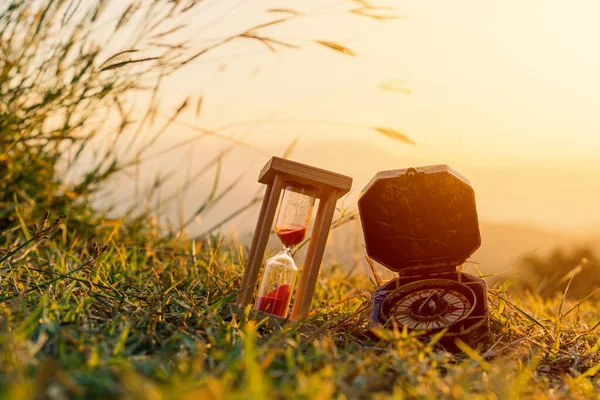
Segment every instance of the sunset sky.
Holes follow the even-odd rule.
[[[262,31],[278,38],[301,45],[302,49],[286,49],[273,53],[256,41],[239,41],[208,55],[173,77],[165,96],[175,104],[186,95],[205,97],[202,114],[196,121],[191,112],[184,119],[199,126],[222,129],[224,134],[247,141],[263,151],[239,150],[225,172],[230,179],[242,169],[248,171],[249,187],[254,187],[255,177],[268,154],[281,154],[293,138],[300,137],[294,158],[354,176],[356,194],[377,170],[441,163],[450,164],[472,179],[476,188],[481,219],[531,224],[557,229],[583,230],[600,228],[600,213],[596,210],[600,199],[600,121],[597,110],[600,87],[600,53],[596,50],[600,29],[600,3],[593,1],[451,1],[386,1],[402,19],[380,22],[347,15],[351,2],[314,0],[299,2],[223,0],[208,2],[196,12],[197,20],[189,21],[192,43],[199,46],[279,15],[266,13],[265,9],[286,7],[308,12],[308,16]],[[396,142],[372,130],[373,126],[389,127],[402,132],[418,143],[415,147]],[[345,56],[311,42],[316,39],[329,39],[345,44],[357,53],[356,57]],[[203,159],[225,144],[207,140],[193,149],[195,159]],[[196,134],[179,125],[165,141],[170,142]],[[379,87],[381,83],[391,83],[405,93],[389,93]]]

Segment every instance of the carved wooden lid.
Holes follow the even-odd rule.
[[[391,270],[403,274],[416,273],[422,271],[432,272],[454,270],[468,259],[481,244],[480,234],[474,192],[470,182],[464,177],[446,165],[437,165],[380,172],[364,188],[358,203],[368,255]]]

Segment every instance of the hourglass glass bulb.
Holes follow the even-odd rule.
[[[297,268],[288,248],[266,261],[265,269],[258,296],[255,308],[261,311],[276,315],[285,318],[287,315],[297,272]]]
[[[294,182],[289,182],[284,192],[283,198],[276,223],[275,230],[282,243],[285,248],[296,246],[302,242],[306,236],[312,213],[317,193],[317,189],[311,186],[301,185]]]

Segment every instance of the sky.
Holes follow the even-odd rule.
[[[600,121],[597,110],[600,87],[600,52],[596,50],[600,27],[596,20],[600,12],[600,3],[593,1],[492,1],[460,0],[445,2],[427,0],[378,2],[392,6],[401,18],[382,22],[355,17],[343,12],[353,5],[347,1],[308,0],[301,2],[222,0],[206,2],[189,24],[189,29],[180,33],[198,46],[280,15],[264,11],[270,8],[294,8],[307,12],[307,16],[260,31],[302,47],[298,49],[281,49],[274,53],[255,41],[242,40],[215,51],[172,77],[164,95],[167,107],[173,106],[185,96],[204,96],[201,118],[185,115],[183,120],[250,143],[257,150],[239,149],[224,172],[226,182],[243,170],[248,172],[244,189],[259,188],[254,180],[269,154],[280,155],[294,138],[300,138],[292,157],[355,177],[355,194],[380,169],[397,169],[415,165],[450,164],[472,180],[476,189],[480,218],[493,221],[530,224],[553,229],[587,230],[600,228],[600,213],[596,210],[600,199]],[[203,160],[227,143],[215,139],[184,149],[195,160]],[[396,129],[417,142],[417,147],[391,140],[371,129],[376,126]],[[314,43],[318,39],[334,40],[352,49],[358,56],[346,56]],[[164,140],[164,146],[197,134],[179,124]],[[382,91],[381,84],[399,88],[399,92]]]
[[[600,87],[597,71],[600,66],[600,53],[594,50],[600,28],[595,19],[600,7],[595,1],[579,1],[575,5],[559,1],[517,1],[495,2],[468,1],[442,2],[424,0],[390,2],[405,19],[381,23],[350,18],[334,7],[331,12],[305,18],[271,32],[276,36],[306,39],[333,37],[357,51],[358,58],[339,57],[309,44],[304,50],[244,57],[240,62],[229,62],[234,70],[222,77],[237,86],[240,77],[245,80],[242,95],[224,100],[239,111],[237,117],[251,119],[286,105],[273,119],[327,120],[363,124],[381,123],[397,127],[422,145],[424,151],[460,155],[495,163],[506,161],[527,164],[543,161],[566,161],[582,165],[594,160],[600,146],[599,121],[595,114],[595,103]],[[222,20],[234,30],[240,17],[247,20],[250,11],[261,12],[260,2],[243,2]],[[396,81],[412,91],[411,96],[385,95],[376,89],[380,82]],[[327,134],[360,140],[373,140],[361,130],[327,126]],[[252,65],[255,75],[248,79],[241,73],[237,80],[231,75]],[[231,96],[228,84],[217,80],[215,86]],[[303,9],[311,9],[306,4],[319,5],[322,1],[304,2]],[[256,45],[237,43],[249,51]],[[257,138],[272,140],[268,131]],[[202,90],[212,91],[203,83]]]

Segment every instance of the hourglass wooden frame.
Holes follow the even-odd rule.
[[[277,157],[272,157],[260,172],[258,182],[267,185],[253,238],[237,301],[238,306],[243,308],[252,303],[265,253],[266,248],[273,225],[281,195],[286,186],[286,182],[311,186],[317,189],[316,197],[319,201],[318,207],[311,236],[305,258],[304,265],[297,288],[290,319],[294,321],[304,320],[308,315],[318,276],[330,228],[338,199],[350,191],[352,184],[352,178],[333,172]]]

